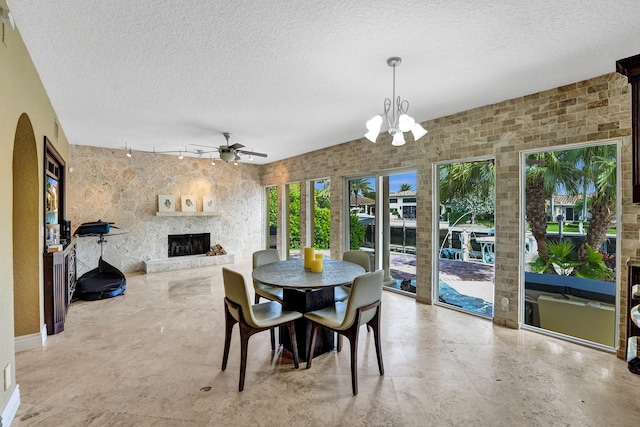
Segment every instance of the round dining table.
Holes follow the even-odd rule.
[[[360,265],[346,261],[327,259],[323,260],[323,271],[316,273],[304,268],[304,261],[300,259],[292,259],[266,264],[254,269],[252,273],[252,279],[266,284],[283,288],[283,305],[286,310],[293,310],[304,313],[320,309],[334,304],[335,300],[334,287],[351,284],[356,277],[365,273],[365,269]],[[308,355],[311,327],[310,321],[302,317],[294,322],[297,339],[298,355],[303,360],[308,360]],[[332,350],[335,346],[333,333],[328,329],[321,327],[317,330],[316,341],[313,357]],[[292,349],[288,333],[281,330],[279,336],[286,350]]]
[[[311,272],[311,269],[304,269],[304,261],[301,259],[291,259],[263,265],[253,270],[252,275],[253,279],[263,283],[287,289],[306,290],[329,288],[352,283],[355,278],[365,272],[364,268],[357,264],[347,261],[327,259],[323,260],[323,271],[318,273]]]

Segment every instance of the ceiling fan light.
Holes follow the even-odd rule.
[[[408,115],[406,114],[401,114],[399,117],[398,125],[400,130],[403,132],[407,132],[411,131],[414,127],[416,123],[414,119]]]
[[[220,153],[220,158],[227,163],[234,160],[236,156],[235,155],[234,153],[227,151],[225,151]]]
[[[415,123],[415,124],[411,130],[412,133],[415,141],[419,140],[421,138],[429,132],[418,123]]]
[[[393,135],[392,144],[394,146],[401,146],[405,144],[406,142],[405,140],[402,132],[398,132]]]

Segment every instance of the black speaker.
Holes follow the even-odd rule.
[[[71,222],[68,220],[63,220],[61,224],[61,239],[65,240],[68,242],[70,240],[71,234]]]

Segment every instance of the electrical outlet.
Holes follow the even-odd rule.
[[[509,302],[508,298],[504,297],[503,297],[501,301],[501,307],[503,311],[509,311]]]
[[[11,385],[11,364],[8,364],[4,369],[4,391],[7,391]]]

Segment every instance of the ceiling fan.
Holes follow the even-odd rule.
[[[223,134],[226,140],[226,144],[218,147],[207,147],[210,148],[218,149],[217,150],[221,159],[226,162],[235,161],[240,160],[240,155],[243,154],[249,155],[250,160],[252,156],[267,157],[267,154],[252,151],[242,150],[244,147],[244,145],[237,143],[229,145],[231,134],[225,131]],[[191,145],[197,145],[196,143]]]

